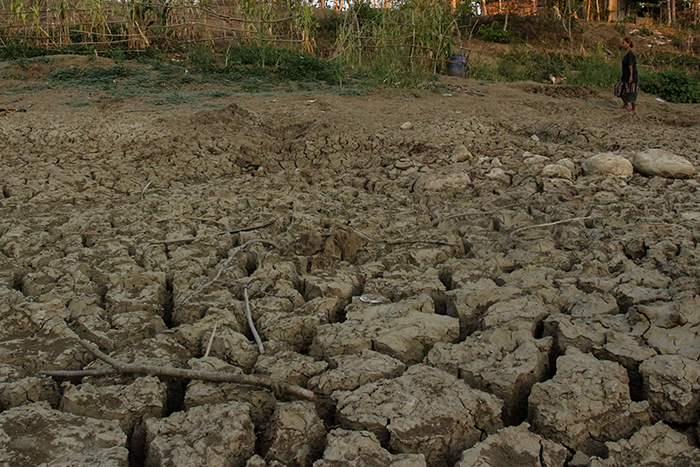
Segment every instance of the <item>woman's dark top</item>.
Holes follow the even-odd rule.
[[[632,66],[632,74],[633,82],[638,83],[638,76],[636,58],[634,52],[630,49],[622,59],[622,76],[621,81],[625,82],[625,83],[629,82],[630,74],[630,66]]]

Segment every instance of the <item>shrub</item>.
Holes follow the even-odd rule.
[[[290,80],[314,80],[325,81],[329,83],[337,83],[341,74],[340,66],[336,63],[313,56],[282,48],[251,46],[243,46],[230,47],[226,52],[226,65],[221,71],[230,75],[245,75],[259,77],[268,76],[270,71],[274,71],[278,76]]]
[[[57,52],[48,51],[44,48],[33,46],[21,41],[19,42],[15,42],[7,41],[0,49],[0,59],[7,60],[13,60],[28,59],[52,54]]]
[[[479,32],[484,40],[492,42],[501,43],[512,43],[513,37],[511,33],[498,27],[498,22],[494,21],[489,27],[480,26]]]
[[[640,86],[644,91],[662,98],[670,102],[679,103],[696,103],[700,102],[700,82],[684,71],[675,69],[669,69],[664,71],[643,76],[640,82]]]

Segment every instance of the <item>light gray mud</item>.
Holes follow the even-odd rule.
[[[447,92],[379,90],[358,98],[329,93],[277,93],[221,98],[181,106],[156,106],[133,99],[120,103],[66,89],[21,90],[17,81],[3,80],[2,107],[22,106],[27,112],[0,114],[0,320],[0,460],[11,465],[97,465],[107,451],[110,465],[386,466],[501,465],[511,455],[524,465],[616,465],[630,459],[647,463],[667,455],[686,463],[698,458],[695,430],[698,422],[700,333],[699,264],[700,199],[698,177],[672,179],[658,176],[587,174],[581,168],[587,158],[605,152],[633,161],[635,154],[657,147],[700,165],[700,107],[664,104],[642,95],[637,116],[620,111],[605,91],[535,84],[483,85],[468,80]],[[36,375],[39,370],[70,370],[105,366],[76,343],[76,335],[93,342],[110,355],[125,361],[269,375],[317,391],[317,405],[279,399],[267,390],[228,384],[128,376],[53,379]],[[62,448],[34,455],[27,446],[51,429]],[[244,315],[244,287],[266,351],[261,357]],[[81,418],[90,420],[90,432],[110,432],[88,447],[75,429]],[[238,252],[214,284],[191,296],[218,273],[234,249],[252,239],[265,239]],[[50,426],[22,423],[31,411],[56,423]],[[361,295],[383,295],[386,303],[365,303]],[[645,436],[653,440],[647,453],[638,447]],[[483,92],[483,96],[458,92],[466,87]],[[235,235],[224,232],[264,225]],[[215,325],[209,356],[203,358]]]

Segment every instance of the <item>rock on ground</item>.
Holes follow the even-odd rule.
[[[269,462],[275,460],[284,464],[289,467],[310,467],[314,459],[319,458],[324,448],[326,432],[323,422],[319,417],[313,404],[305,401],[298,401],[278,404],[272,417],[271,424],[265,436],[264,443],[267,447],[267,452],[264,459]]]
[[[638,153],[633,158],[633,162],[634,169],[643,175],[648,176],[657,176],[669,178],[687,178],[692,177],[695,173],[695,169],[692,163],[686,159],[661,149],[649,149],[649,150]]]
[[[654,415],[665,422],[674,423],[697,423],[699,419],[700,403],[700,362],[678,355],[658,355],[645,361],[640,365],[639,369],[644,381],[644,393]]]
[[[700,465],[700,451],[697,447],[690,444],[687,437],[662,422],[658,422],[656,425],[643,427],[628,440],[624,439],[617,442],[610,442],[606,443],[610,456],[606,459],[595,457],[591,459],[590,467],[624,467],[628,466],[643,467],[671,466],[680,467],[690,467]]]
[[[582,353],[576,349],[572,349],[556,360],[557,372],[551,381],[534,384],[529,400],[529,420],[537,433],[553,441],[560,443],[573,450],[581,450],[589,454],[604,452],[603,441],[620,439],[632,434],[640,427],[649,423],[650,417],[648,402],[632,402],[630,398],[628,376],[626,370],[617,363],[599,360],[589,354]]]
[[[0,413],[0,466],[28,466],[49,465],[59,467],[79,466],[94,467],[127,467],[129,454],[126,446],[127,438],[116,421],[99,420],[65,413],[52,409],[47,402],[39,402],[11,409]]]
[[[563,446],[529,431],[529,426],[526,422],[517,426],[504,428],[495,434],[491,435],[463,453],[461,459],[454,467],[503,467],[507,466],[530,467],[564,467],[570,452]]]
[[[585,160],[582,165],[583,170],[586,175],[595,175],[593,174],[620,176],[633,176],[634,168],[631,162],[625,158],[612,153],[600,153]]]
[[[342,429],[335,429],[329,433],[325,450],[323,454],[323,458],[314,463],[312,467],[426,467],[425,458],[422,454],[405,454],[393,455],[383,448],[375,435],[368,431],[350,431]]]
[[[467,163],[456,163],[430,172],[420,177],[414,185],[414,191],[418,193],[436,191],[452,190],[453,191],[463,190],[471,181],[469,174],[470,165]]]
[[[253,425],[250,418],[248,404],[235,402],[223,404],[195,407],[184,412],[178,412],[164,419],[146,419],[146,467],[154,467],[179,466],[242,467],[254,453],[256,439]]]
[[[563,165],[559,164],[551,164],[545,166],[542,171],[541,174],[542,177],[552,178],[556,178],[571,179],[572,175],[571,170],[567,167]]]
[[[337,414],[342,427],[349,429],[371,431],[395,452],[424,454],[428,465],[437,467],[455,463],[463,450],[472,446],[481,439],[484,433],[493,433],[502,426],[501,417],[502,402],[494,396],[472,388],[444,371],[420,364],[411,367],[401,376],[392,380],[383,380],[365,385],[352,392],[337,392],[333,395],[338,399]]]

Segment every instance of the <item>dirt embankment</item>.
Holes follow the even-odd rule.
[[[665,176],[612,176],[609,172],[629,173],[635,154],[657,147],[700,166],[700,107],[668,105],[642,95],[637,116],[622,112],[603,91],[528,83],[482,86],[473,81],[450,82],[485,94],[391,90],[354,98],[328,93],[265,94],[156,107],[134,99],[115,104],[77,90],[50,89],[25,91],[6,81],[1,108],[22,107],[28,111],[1,113],[0,320],[0,459],[9,465],[143,465],[328,466],[618,465],[673,460],[670,465],[699,465],[696,432],[700,403],[700,309],[697,234],[700,224],[699,180],[677,159]],[[148,376],[40,377],[38,371],[106,368],[76,342],[78,337],[92,341],[113,357],[127,362],[264,375],[314,391],[315,405],[256,387]],[[266,351],[261,356],[245,317],[245,288]],[[600,153],[612,153],[603,166],[584,161]],[[222,233],[260,224],[265,227],[233,234]],[[236,249],[253,239],[270,241]],[[52,450],[35,449],[52,439]]]

